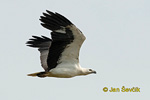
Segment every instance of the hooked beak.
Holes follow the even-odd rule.
[[[96,71],[91,72],[95,74],[96,74]]]

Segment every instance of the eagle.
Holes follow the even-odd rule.
[[[38,48],[38,50],[40,53],[41,66],[43,67],[44,71],[28,74],[28,76],[38,77],[42,78],[47,77],[66,78],[71,78],[76,76],[92,74],[92,73],[96,74],[96,71],[95,71],[90,68],[82,68],[79,63],[79,53],[81,46],[85,40],[86,38],[82,32],[70,21],[67,18],[60,14],[56,12],[52,12],[48,10],[45,11],[42,16],[40,16],[41,25],[45,28],[52,31],[50,32],[51,36],[51,39],[45,36],[34,36],[26,42],[27,46],[35,48]]]

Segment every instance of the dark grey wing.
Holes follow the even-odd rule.
[[[56,31],[60,30],[60,32],[63,31],[65,31],[65,27],[69,25],[73,25],[68,19],[58,13],[54,13],[50,11],[46,10],[47,12],[48,13],[43,13],[44,16],[43,17],[42,15],[40,20],[44,23],[41,23],[42,26],[50,30],[54,31],[58,30]]]
[[[62,53],[69,44],[73,42],[74,38],[72,31],[68,27],[68,26],[73,25],[68,19],[61,15],[60,14],[51,12],[47,10],[47,13],[43,13],[44,16],[41,16],[42,25],[41,23],[41,25],[46,28],[52,31],[51,33],[52,39],[52,43],[50,48],[49,49],[48,60],[47,58],[48,69],[51,70],[51,69],[56,67],[60,62],[59,61],[62,55]]]
[[[26,45],[27,43],[27,47],[28,46],[36,48],[38,48],[38,49],[40,52],[40,56],[41,64],[45,71],[49,70],[48,69],[47,60],[49,49],[50,45],[51,47],[51,42],[52,40],[47,37],[43,36],[40,37],[36,36],[31,36],[34,37],[28,40],[30,41],[27,41]]]

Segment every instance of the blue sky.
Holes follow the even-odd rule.
[[[150,45],[149,46],[150,40],[150,18],[150,1],[146,0],[76,0],[47,0],[43,1],[39,0],[26,0],[22,1],[18,0],[3,0],[0,4],[0,11],[1,15],[0,20],[0,35],[1,33],[0,42],[1,49],[0,56],[1,65],[0,76],[1,81],[0,84],[0,100],[51,100],[49,99],[57,100],[61,99],[64,100],[111,100],[125,100],[129,99],[144,100],[148,100],[149,96],[150,84]],[[83,45],[80,52],[80,63],[82,67],[91,68],[97,71],[97,75],[80,76],[68,79],[50,78],[43,78],[45,79],[28,77],[27,74],[34,72],[43,71],[42,67],[40,65],[39,53],[36,49],[30,48],[25,45],[26,41],[33,35],[41,36],[40,35],[50,36],[50,31],[43,28],[40,24],[39,18],[46,9],[55,12],[57,12],[63,15],[73,22],[84,34],[86,36],[86,40]],[[108,86],[109,90],[112,87],[121,88],[123,86],[130,88],[135,87],[139,87],[141,92],[130,92],[126,93],[120,92],[115,93],[107,92],[103,92],[103,88]]]

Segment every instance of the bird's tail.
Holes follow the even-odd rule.
[[[37,77],[35,76],[43,78],[47,76],[47,74],[46,76],[47,72],[38,72],[36,73],[28,74],[28,76]]]

